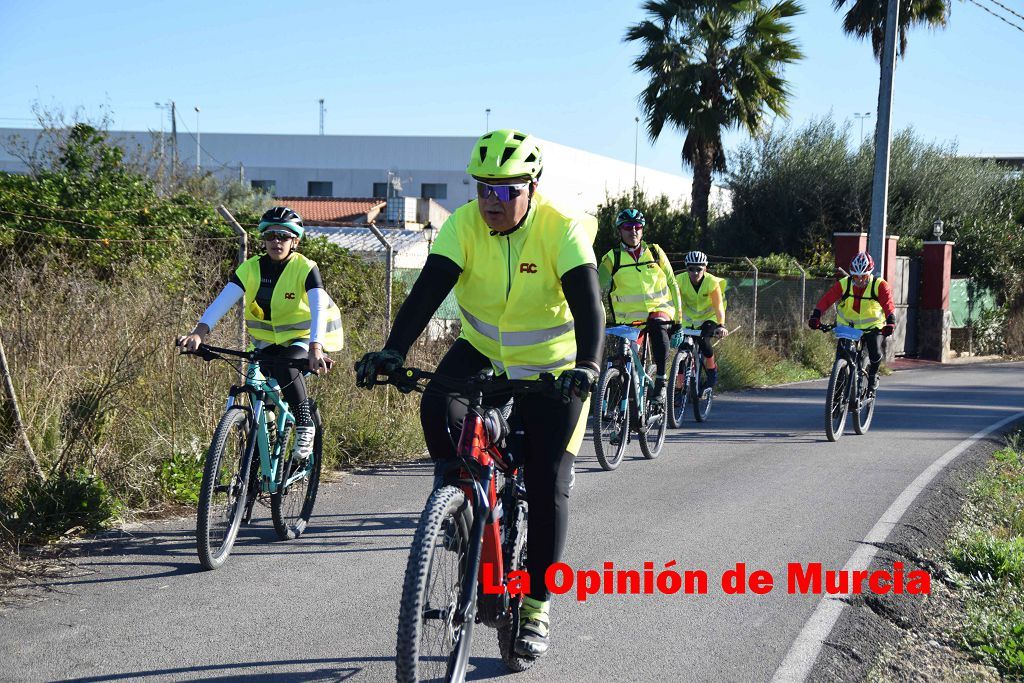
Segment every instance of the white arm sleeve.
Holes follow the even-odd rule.
[[[244,290],[233,282],[228,282],[217,297],[208,307],[203,314],[199,322],[205,324],[212,331],[215,326],[224,315],[239,301],[244,297]]]
[[[307,291],[307,295],[309,300],[311,315],[310,343],[317,342],[322,342],[322,339],[325,334],[326,321],[323,315],[327,308],[329,296],[323,288],[315,288]]]

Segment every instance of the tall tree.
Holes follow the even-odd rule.
[[[635,71],[649,74],[649,83],[639,97],[645,115],[647,133],[654,142],[667,125],[687,132],[681,153],[683,164],[693,169],[691,212],[696,220],[702,247],[706,239],[709,201],[713,173],[727,170],[722,140],[723,130],[744,127],[752,136],[760,130],[769,111],[785,117],[789,92],[781,75],[782,68],[804,56],[790,36],[793,26],[785,20],[804,12],[797,0],[781,0],[772,4],[761,0],[649,0],[642,5],[649,18],[629,27],[624,41],[639,41],[643,51],[634,61]]]
[[[843,32],[863,39],[870,37],[875,57],[880,60],[884,43],[884,27],[887,8],[887,0],[833,0],[833,6],[836,11],[842,10],[844,6],[848,7],[843,20]],[[951,4],[949,0],[900,0],[898,37],[899,41],[898,54],[904,56],[907,45],[907,32],[911,26],[923,24],[933,28],[944,28],[947,24]]]

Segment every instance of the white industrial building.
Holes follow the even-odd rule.
[[[301,197],[386,197],[391,183],[392,194],[411,197],[432,199],[451,212],[474,197],[475,189],[465,171],[475,137],[301,135],[201,133],[200,169],[222,178],[239,178],[274,195]],[[543,140],[544,170],[540,188],[546,196],[570,210],[592,212],[608,196],[617,196],[632,189],[634,182],[649,195],[665,195],[680,203],[689,201],[692,181],[684,176],[661,172]],[[153,153],[160,150],[169,163],[173,147],[170,135],[151,132],[111,131],[109,136],[131,152]],[[24,172],[27,167],[11,150],[10,139],[15,135],[31,148],[40,133],[36,129],[0,129],[0,171]],[[191,134],[178,134],[177,150],[180,166],[195,170],[197,145]]]

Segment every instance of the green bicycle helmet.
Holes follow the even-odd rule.
[[[270,227],[280,227],[293,233],[296,237],[301,239],[304,234],[304,227],[301,217],[294,211],[288,207],[280,206],[275,206],[265,212],[261,218],[258,229],[261,234]]]
[[[619,212],[616,218],[616,227],[628,223],[638,223],[642,226],[645,226],[646,222],[643,214],[640,210],[633,208],[626,208]]]
[[[509,129],[503,129],[486,133],[475,143],[467,169],[469,175],[487,179],[500,179],[527,176],[536,181],[542,172],[542,153],[534,137],[520,131]]]

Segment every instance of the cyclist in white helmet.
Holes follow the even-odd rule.
[[[884,279],[873,276],[874,264],[872,257],[867,252],[860,252],[853,258],[850,267],[850,275],[839,280],[824,294],[817,304],[808,322],[812,329],[820,328],[822,311],[837,303],[837,323],[863,330],[862,342],[869,352],[869,392],[873,395],[878,384],[877,373],[882,359],[884,338],[893,334],[896,325],[895,306],[890,286]]]
[[[702,330],[703,334],[696,339],[704,358],[704,364],[707,371],[707,387],[715,387],[718,377],[717,362],[714,356],[714,351],[708,337],[722,338],[728,334],[725,326],[725,280],[707,272],[708,258],[704,252],[695,250],[687,253],[685,257],[686,271],[677,276],[682,304],[681,322],[685,327]]]

